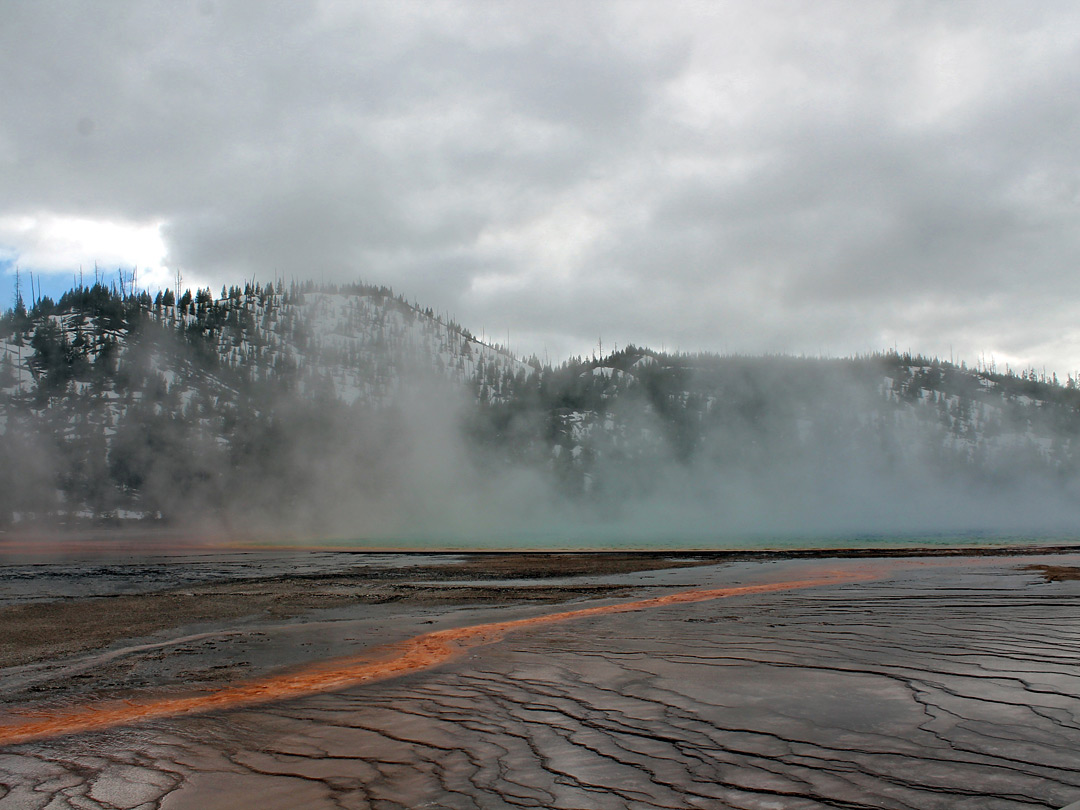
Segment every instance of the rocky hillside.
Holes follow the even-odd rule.
[[[276,492],[295,476],[280,463],[283,452],[303,456],[320,450],[320,443],[347,442],[358,427],[382,419],[418,387],[453,389],[448,396],[495,404],[509,395],[510,380],[523,380],[532,368],[497,345],[484,344],[459,325],[412,305],[388,289],[363,285],[345,288],[279,287],[255,285],[224,290],[219,298],[206,289],[194,293],[123,296],[102,285],[69,291],[57,303],[43,298],[29,311],[17,306],[0,321],[0,426],[4,466],[0,520],[53,515],[69,519],[122,518],[184,519],[192,509],[228,512],[252,494],[239,482],[264,481],[275,467],[282,477],[269,488]],[[233,498],[225,491],[227,483],[237,488]]]
[[[631,347],[606,357],[576,358],[550,368],[477,340],[468,330],[381,287],[253,286],[220,291],[124,295],[98,285],[11,309],[0,320],[0,522],[147,520],[239,530],[391,536],[460,531],[566,531],[585,517],[646,532],[849,531],[952,531],[1068,527],[1073,515],[1060,505],[1080,501],[1080,392],[1074,380],[966,367],[895,353],[835,360],[667,354]]]

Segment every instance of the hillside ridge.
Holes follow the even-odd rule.
[[[1080,474],[1080,392],[1075,380],[979,368],[895,352],[839,359],[672,354],[631,346],[603,357],[573,358],[553,367],[480,341],[466,328],[377,285],[248,284],[221,291],[120,293],[101,284],[72,289],[55,302],[43,297],[28,311],[20,302],[0,318],[0,525],[45,519],[63,523],[139,520],[230,525],[328,520],[331,531],[398,532],[401,513],[429,512],[421,523],[434,531],[444,501],[421,496],[418,510],[405,495],[436,469],[434,490],[445,496],[468,478],[470,492],[529,477],[534,503],[568,498],[601,514],[621,514],[627,505],[647,500],[675,504],[703,480],[711,483],[693,497],[694,506],[725,504],[727,518],[752,501],[800,493],[796,501],[838,497],[824,481],[849,482],[876,476],[890,487],[959,482],[967,488],[1036,482],[1071,498]],[[353,501],[363,515],[338,516],[340,500]],[[472,508],[504,517],[512,511],[500,496],[498,509]]]

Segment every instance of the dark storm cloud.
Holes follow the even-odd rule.
[[[852,352],[891,346],[974,357],[984,351],[1068,371],[1080,365],[1080,338],[1069,309],[1080,288],[1080,173],[1074,151],[1080,132],[1080,15],[1070,3],[759,3],[699,4],[227,3],[8,3],[0,13],[0,87],[7,111],[0,123],[0,218],[50,214],[135,223],[160,222],[170,264],[215,285],[249,277],[369,278],[454,314],[472,328],[511,333],[515,348],[557,355],[606,341],[739,351]]]

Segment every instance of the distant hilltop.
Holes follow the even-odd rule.
[[[631,346],[604,357],[574,358],[553,367],[477,339],[468,329],[383,287],[318,285],[240,285],[219,291],[124,293],[98,284],[12,308],[0,317],[0,525],[39,523],[70,526],[127,521],[303,535],[378,536],[516,532],[554,535],[602,525],[615,532],[725,533],[755,531],[1072,531],[1080,496],[1080,390],[1075,380],[1009,370],[1001,373],[895,352],[840,359],[670,354]]]

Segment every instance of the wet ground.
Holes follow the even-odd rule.
[[[0,574],[0,809],[125,808],[504,808],[1060,808],[1080,798],[1080,585],[1068,572],[1080,569],[1080,556],[719,561],[651,556],[395,556],[286,552],[232,552],[133,557],[21,560]],[[311,662],[354,656],[425,633],[672,595],[688,590],[788,582],[841,576],[829,584],[587,615],[496,634],[429,669],[324,693],[3,746],[3,730],[20,721],[127,701],[214,694],[260,678],[309,671]]]

